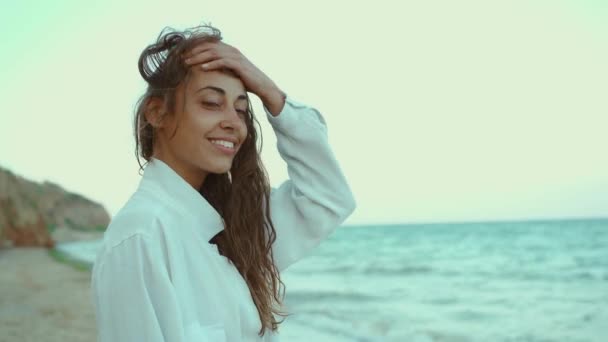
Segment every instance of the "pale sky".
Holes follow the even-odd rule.
[[[504,1],[289,1],[182,1],[138,1],[127,4],[119,1],[60,1],[49,2],[40,0],[1,4],[0,102],[2,106],[0,129],[0,165],[35,181],[49,180],[100,203],[114,216],[137,187],[139,180],[132,129],[133,106],[145,87],[135,65],[142,48],[154,41],[164,26],[183,28],[206,22],[221,29],[226,43],[234,45],[293,98],[319,109],[327,121],[330,142],[356,197],[358,208],[345,224],[591,217],[608,217],[608,2],[600,0]],[[276,138],[256,97],[254,109],[263,126],[263,156],[273,187],[288,179],[285,165],[276,150]]]

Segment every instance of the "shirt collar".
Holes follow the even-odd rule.
[[[195,227],[202,230],[205,239],[208,241],[224,229],[223,221],[220,215],[210,203],[196,190],[188,183],[168,165],[159,159],[151,158],[144,169],[144,173],[141,182],[141,186],[153,188],[160,191],[162,196],[173,201],[177,209],[184,211],[189,214],[193,215],[200,227]]]

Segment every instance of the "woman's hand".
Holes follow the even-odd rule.
[[[276,85],[273,81],[252,63],[236,48],[220,41],[218,42],[204,42],[198,45],[182,56],[186,64],[190,66],[201,64],[202,70],[209,71],[223,68],[227,68],[235,72],[243,83],[247,91],[254,93],[258,96],[273,115],[278,115],[281,111],[284,105],[285,99],[285,95]]]

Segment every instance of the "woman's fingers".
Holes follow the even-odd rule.
[[[191,50],[183,55],[185,59],[186,64],[190,65],[194,64],[203,63],[213,60],[221,58],[231,57],[235,57],[235,54],[239,51],[224,43],[220,42],[203,42],[196,46]]]
[[[200,66],[206,71],[213,70],[223,68],[227,68],[236,71],[236,66],[234,62],[230,59],[224,58],[220,58],[222,59],[218,59],[208,62],[204,63]]]
[[[238,63],[239,59],[237,54],[238,50],[234,49],[230,46],[226,44],[215,43],[209,42],[205,42],[195,47],[188,53],[183,56],[187,59],[183,61],[189,66],[197,65],[201,64],[201,67],[205,70],[212,70],[222,68],[228,68],[238,73],[239,64]]]
[[[229,57],[221,56],[211,50],[208,50],[197,54],[185,60],[185,63],[190,66],[201,65],[202,69],[207,70],[212,70],[222,68],[228,68],[237,71],[238,66],[235,60]]]
[[[212,46],[212,42],[204,42],[195,46],[195,47],[188,51],[183,54],[182,57],[187,58],[189,58],[195,55],[211,48]]]
[[[206,50],[201,52],[195,53],[185,59],[185,63],[188,65],[192,65],[197,64],[209,62],[216,59],[220,58],[220,57],[216,51],[212,50]]]

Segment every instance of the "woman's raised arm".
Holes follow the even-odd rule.
[[[355,210],[356,201],[337,160],[329,144],[327,128],[324,118],[318,110],[294,100],[287,95],[285,105],[279,115],[275,116],[264,106],[269,121],[277,137],[277,147],[280,155],[287,164],[289,179],[285,181],[277,188],[272,188],[270,198],[270,208],[271,216],[276,232],[276,239],[273,245],[273,253],[277,267],[280,272],[307,254],[332,232]]]

